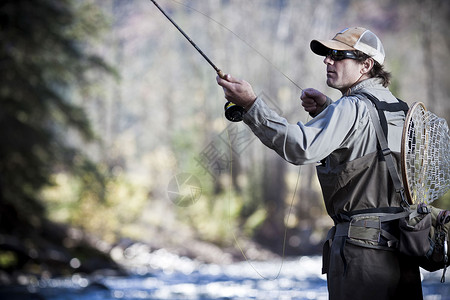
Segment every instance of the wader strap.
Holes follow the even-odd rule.
[[[341,213],[331,218],[335,221],[335,224],[340,223],[350,222],[353,217],[362,215],[379,217],[381,222],[387,222],[403,218],[411,214],[411,212],[404,210],[399,207],[385,207],[381,208],[376,208],[360,210],[349,213]],[[386,211],[392,211],[390,212],[384,212]]]
[[[376,121],[379,120],[376,112],[374,107],[370,101],[364,98],[360,98],[367,104],[372,122],[374,126],[377,138],[387,165],[389,173],[394,185],[395,191],[400,194],[402,201],[402,205],[405,205],[405,207],[409,207],[409,205],[405,198],[403,186],[395,166],[395,163],[392,157],[386,138],[379,122]]]
[[[340,239],[341,239],[340,250],[340,255],[343,263],[344,269],[344,270],[343,274],[344,278],[347,273],[347,262],[344,251],[347,238],[349,234],[350,223],[348,222],[344,222],[346,223],[340,223],[336,224],[336,228],[335,239],[336,237]]]
[[[343,276],[345,276],[347,271],[347,262],[345,257],[344,250],[345,245],[348,235],[349,227],[349,223],[348,222],[344,223],[339,223],[332,227],[328,232],[326,240],[323,247],[322,264],[322,274],[328,273],[329,267],[330,256],[331,248],[331,242],[337,238],[341,239],[340,254],[342,260],[344,265],[344,271]]]
[[[388,126],[384,111],[395,112],[399,111],[403,111],[405,115],[406,116],[408,112],[409,108],[406,102],[403,101],[397,98],[398,102],[396,103],[389,103],[382,101],[378,100],[376,97],[371,94],[367,92],[363,92],[362,94],[366,96],[375,106],[377,110],[381,125],[382,128],[385,136],[387,139],[388,131]]]
[[[349,212],[345,212],[345,216],[346,215],[350,217],[354,215],[361,214],[381,213],[388,214],[394,214],[405,211],[403,209],[399,207],[381,207],[379,208],[368,208],[366,209],[356,210]]]
[[[380,217],[381,222],[387,222],[403,218],[408,216],[412,212],[408,211],[404,211],[399,213],[393,214],[388,214]]]
[[[398,246],[398,239],[387,231],[383,229],[381,229],[381,235],[385,237],[387,239],[387,243],[388,247],[393,248],[397,248]]]
[[[343,213],[333,217],[336,225],[329,230],[323,247],[322,264],[322,274],[328,273],[331,248],[331,244],[334,239],[340,239],[340,254],[344,267],[343,277],[347,272],[347,262],[344,251],[345,246],[348,238],[364,240],[380,243],[380,236],[384,237],[387,242],[387,246],[377,245],[363,245],[359,243],[355,243],[351,240],[348,242],[360,246],[375,249],[392,250],[398,247],[398,238],[382,228],[381,223],[393,221],[407,216],[411,212],[407,211],[403,211],[397,212],[401,209],[389,207],[385,208],[369,209],[352,212],[350,216]],[[364,219],[352,220],[361,216],[374,217],[378,219]],[[375,234],[378,229],[379,234]],[[377,211],[383,211],[378,213]]]
[[[343,237],[341,237],[342,241],[341,240],[340,250],[340,254],[343,264],[344,268],[343,277],[345,277],[347,273],[347,266],[348,266],[345,255],[344,251],[347,238]]]
[[[329,269],[330,254],[332,239],[333,241],[336,231],[336,226],[333,226],[328,232],[325,242],[323,246],[322,261],[322,274],[327,274]]]
[[[350,224],[349,222],[345,222],[343,223],[339,223],[335,225],[336,229],[334,238],[335,237],[348,237],[348,235]]]

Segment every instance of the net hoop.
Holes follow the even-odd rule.
[[[409,129],[414,125],[413,121],[413,117],[417,114],[424,116],[427,110],[423,102],[415,102],[411,107],[408,112],[406,116],[403,128],[401,146],[401,170],[402,176],[405,192],[406,197],[409,204],[415,204],[415,198],[413,194],[413,188],[411,184],[412,178],[409,178],[408,174],[410,174],[409,170],[408,172],[407,157],[415,150],[411,148],[409,143],[410,139],[409,133],[414,131]]]

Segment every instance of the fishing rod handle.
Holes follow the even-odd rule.
[[[217,74],[220,78],[225,79],[226,79],[226,75],[223,71],[219,69],[218,71],[217,69]]]

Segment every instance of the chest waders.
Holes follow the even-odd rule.
[[[368,98],[361,98],[366,104],[369,109],[370,118],[374,126],[378,142],[378,148],[386,164],[395,191],[401,198],[400,206],[374,208],[339,214],[333,217],[336,225],[336,232],[335,237],[345,237],[341,245],[341,255],[344,265],[344,277],[347,270],[347,265],[344,251],[345,243],[347,242],[364,247],[383,250],[394,250],[398,248],[399,242],[398,223],[394,221],[407,217],[410,213],[402,208],[410,207],[404,193],[404,189],[396,168],[392,153],[388,145],[387,139],[388,133],[388,126],[384,111],[396,112],[397,111],[404,111],[406,117],[409,106],[398,98],[399,103],[392,103],[382,102],[367,92],[362,94]],[[373,103],[378,113],[378,117],[372,104]]]
[[[418,265],[398,253],[399,237],[398,221],[410,214],[404,208],[409,206],[404,196],[402,183],[397,172],[400,166],[399,153],[390,152],[387,142],[388,127],[384,111],[396,112],[403,111],[407,114],[408,108],[405,102],[391,103],[381,102],[370,94],[356,95],[366,103],[377,135],[378,151],[359,158],[333,170],[329,170],[326,166],[318,166],[317,171],[326,202],[327,210],[336,224],[328,233],[323,250],[323,273],[327,273],[330,299],[397,299],[406,296],[410,299],[422,299],[422,294],[419,269]]]

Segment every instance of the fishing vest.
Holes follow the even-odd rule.
[[[400,193],[396,189],[389,175],[389,166],[386,162],[386,156],[393,157],[395,167],[400,171],[400,153],[396,152],[392,152],[388,149],[381,149],[379,144],[379,150],[332,168],[326,165],[325,160],[316,168],[323,195],[326,208],[328,213],[333,219],[337,217],[336,214],[344,212],[351,212],[364,209],[386,207],[399,207],[402,201]],[[368,93],[362,95],[358,94],[358,97],[362,96],[362,100],[369,98],[377,109],[379,118],[382,125],[383,133],[387,138],[388,126],[384,111],[404,111],[406,116],[408,109],[407,104],[403,101],[396,103],[389,103],[380,101]]]

